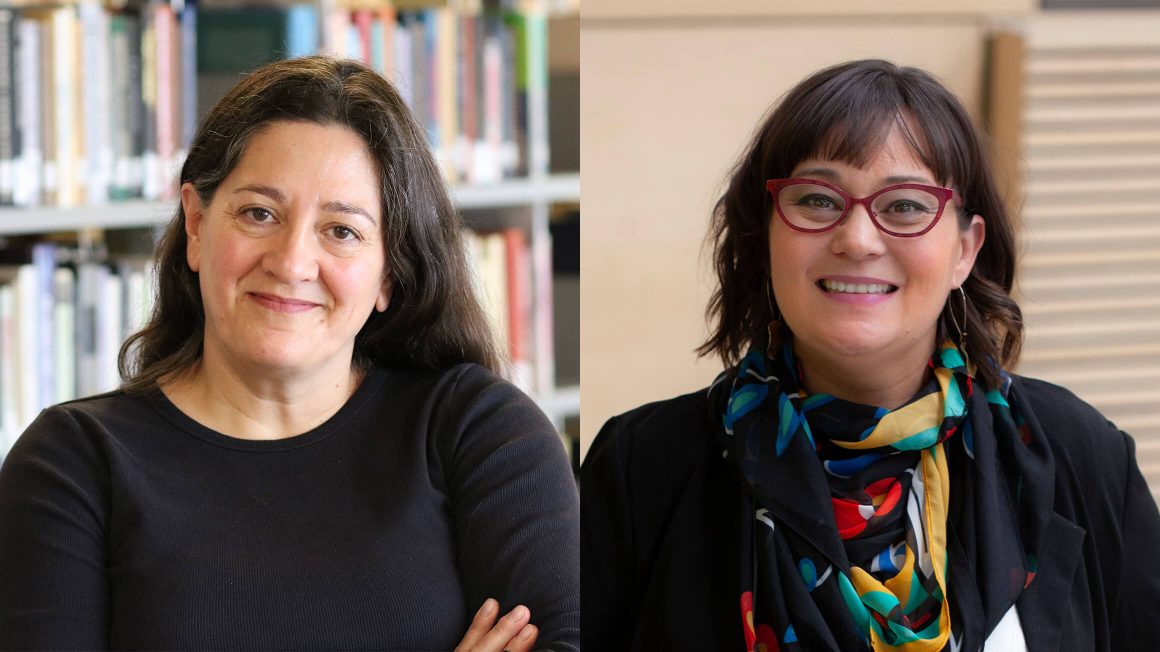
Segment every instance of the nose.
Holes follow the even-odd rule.
[[[843,221],[832,231],[831,250],[836,254],[845,255],[855,259],[859,259],[881,255],[885,252],[886,245],[883,234],[873,222],[865,205],[857,203]]]
[[[316,279],[319,271],[319,258],[321,254],[321,246],[307,220],[295,220],[269,240],[269,246],[262,258],[262,267],[265,272],[280,282],[291,285]]]

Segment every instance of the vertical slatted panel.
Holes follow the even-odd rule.
[[[1019,150],[1026,167],[1025,203],[1022,210],[1024,253],[1018,287],[1027,325],[1027,340],[1020,372],[1064,385],[1092,404],[1136,439],[1139,463],[1156,497],[1160,498],[1160,114],[1160,16],[1153,14],[1081,14],[1033,18],[1023,33],[1023,98]]]

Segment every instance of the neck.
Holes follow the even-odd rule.
[[[336,369],[323,370],[305,377],[288,374],[275,376],[255,373],[228,365],[207,348],[202,360],[185,374],[163,381],[162,390],[176,406],[196,421],[220,433],[241,439],[268,440],[286,438],[305,433],[323,423],[342,407],[361,383],[362,375],[349,365]]]
[[[933,347],[927,351],[920,349],[900,354],[892,352],[888,355],[842,356],[813,349],[795,341],[794,352],[801,365],[802,372],[801,385],[810,394],[829,394],[848,401],[893,410],[903,405],[917,393],[924,383],[929,372],[928,363],[933,353]]]

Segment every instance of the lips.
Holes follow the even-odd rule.
[[[266,308],[277,312],[290,313],[297,313],[307,311],[320,306],[320,304],[308,301],[271,294],[256,292],[251,292],[250,295],[256,303]]]

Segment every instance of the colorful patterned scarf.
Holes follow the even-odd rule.
[[[1052,462],[1043,436],[1025,424],[1010,402],[1010,377],[999,390],[978,391],[958,349],[948,341],[933,354],[928,382],[912,400],[893,411],[848,402],[829,395],[805,396],[790,342],[778,358],[770,360],[762,350],[750,350],[732,376],[722,375],[710,390],[711,403],[724,420],[720,440],[726,457],[734,462],[746,491],[739,519],[742,524],[741,622],[749,651],[802,650],[899,650],[907,652],[977,649],[1035,576],[1036,557],[1052,501]]]

